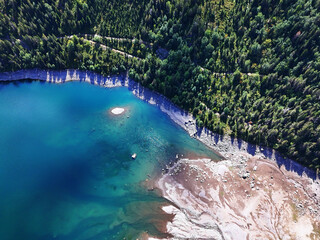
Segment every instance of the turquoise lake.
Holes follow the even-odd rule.
[[[56,239],[61,240],[136,239],[141,232],[147,231],[152,235],[162,237],[156,223],[166,218],[159,208],[166,202],[154,191],[148,191],[142,184],[145,180],[161,173],[161,169],[179,154],[186,156],[203,156],[215,159],[219,158],[212,151],[190,136],[157,107],[140,100],[124,87],[108,89],[84,83],[76,82],[61,84],[51,84],[35,81],[4,84],[0,84],[0,236],[0,240],[43,240]],[[115,116],[109,112],[114,107],[123,107],[127,110],[123,115]],[[135,160],[130,159],[133,153],[138,153]]]

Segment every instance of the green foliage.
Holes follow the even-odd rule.
[[[235,1],[225,0],[129,0],[120,1],[112,0],[83,0],[33,1],[5,0],[0,2],[0,71],[12,71],[25,68],[46,68],[53,69],[76,68],[98,72],[105,75],[122,73],[128,71],[129,77],[168,97],[176,104],[194,114],[200,127],[204,126],[216,132],[230,134],[251,142],[272,147],[279,150],[287,156],[313,168],[319,169],[320,162],[320,9],[319,1],[292,0],[288,1],[272,0]]]

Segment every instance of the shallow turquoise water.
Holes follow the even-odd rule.
[[[217,159],[216,155],[200,143],[192,138],[157,108],[138,99],[125,88],[106,89],[85,83],[66,83],[61,85],[36,82],[23,82],[0,85],[0,240],[18,240],[57,239],[61,240],[94,239],[134,239],[143,231],[161,236],[155,223],[163,218],[159,209],[164,200],[151,191],[147,191],[140,183],[149,177],[159,173],[168,162],[174,160],[176,154],[194,154]],[[121,116],[110,115],[110,109],[117,106],[124,107],[128,110]],[[131,160],[132,153],[137,153],[137,160]]]

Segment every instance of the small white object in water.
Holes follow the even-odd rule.
[[[111,110],[112,114],[117,115],[123,114],[122,113],[126,110],[123,108],[115,107],[117,108],[114,108]]]
[[[135,152],[132,156],[132,159],[134,159],[138,156],[137,155]]]

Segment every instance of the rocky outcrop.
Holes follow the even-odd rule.
[[[30,70],[22,70],[14,72],[10,72],[0,73],[0,81],[13,81],[29,79],[36,80],[44,81],[52,83],[62,83],[72,81],[79,81],[88,82],[92,84],[101,85],[108,87],[124,86],[126,85],[125,81],[125,77],[121,76],[117,77],[103,77],[102,75],[87,71],[75,70],[48,70],[32,69]]]

